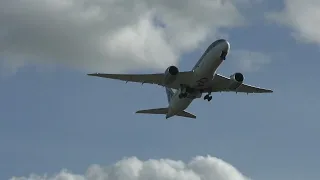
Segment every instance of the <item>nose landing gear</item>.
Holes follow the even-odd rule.
[[[222,60],[225,60],[228,53],[229,52],[223,51],[222,50],[220,57]]]
[[[208,93],[208,94],[204,96],[204,100],[207,100],[209,103],[212,99],[211,93]]]

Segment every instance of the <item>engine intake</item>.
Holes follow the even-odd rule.
[[[238,82],[243,82],[244,81],[244,77],[242,73],[236,73],[232,76],[234,76],[234,80]]]
[[[240,86],[243,82],[244,81],[244,77],[242,73],[237,72],[235,73],[234,74],[230,76],[230,80],[231,80],[229,87],[230,90],[235,90],[240,87]]]
[[[175,66],[170,66],[166,69],[165,73],[165,77],[164,82],[167,86],[168,85],[172,83],[176,80],[177,76],[179,73],[179,69]]]
[[[177,67],[175,66],[170,66],[169,68],[168,66],[168,71],[170,74],[171,75],[175,76],[176,75],[180,72],[179,71]]]

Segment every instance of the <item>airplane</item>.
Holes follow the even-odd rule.
[[[166,119],[175,116],[197,119],[195,115],[185,111],[194,100],[202,97],[202,93],[208,93],[204,96],[204,100],[211,101],[212,99],[211,93],[216,92],[256,93],[272,93],[274,90],[257,87],[243,83],[244,79],[244,75],[240,72],[236,72],[229,77],[223,76],[215,72],[225,59],[230,51],[230,43],[225,39],[218,39],[209,46],[194,66],[190,71],[179,71],[178,67],[172,65],[167,68],[164,73],[146,74],[110,74],[98,73],[88,74],[86,75],[119,80],[130,82],[135,82],[153,84],[165,87],[165,90],[167,97],[168,106],[163,108],[140,110],[135,113],[152,114],[164,114]]]

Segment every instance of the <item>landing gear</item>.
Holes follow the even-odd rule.
[[[228,53],[224,51],[222,51],[220,57],[222,60],[225,60]]]
[[[186,93],[180,93],[179,96],[180,99],[185,98],[189,95]]]
[[[211,93],[208,93],[208,94],[204,96],[204,100],[208,100],[208,102],[212,100],[212,98]]]
[[[180,99],[185,98],[189,95],[188,94],[193,92],[193,89],[189,87],[186,85],[181,84],[180,87],[180,92],[179,97]]]

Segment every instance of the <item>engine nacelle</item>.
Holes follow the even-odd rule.
[[[234,74],[230,76],[231,84],[230,82],[229,89],[231,90],[235,90],[243,83],[244,79],[244,77],[242,73],[237,72],[235,73]]]
[[[165,73],[165,77],[164,82],[167,86],[168,85],[172,83],[176,80],[177,76],[179,73],[179,69],[175,66],[170,66],[166,69]]]

